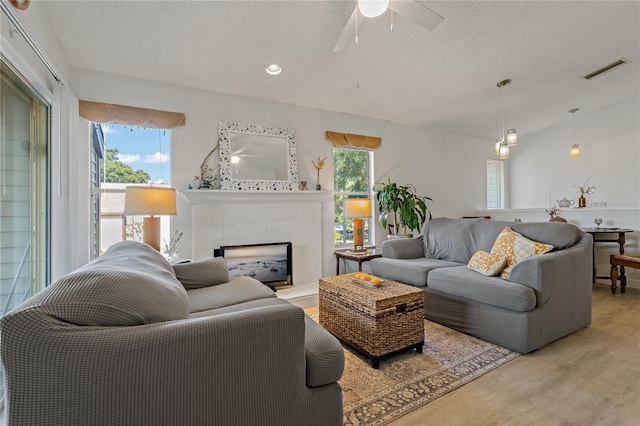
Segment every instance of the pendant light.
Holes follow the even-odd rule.
[[[580,108],[575,108],[568,111],[568,112],[573,114],[573,140],[574,144],[571,146],[570,151],[570,157],[573,158],[578,158],[580,155],[580,150],[579,145],[575,143],[576,139],[575,135],[576,125],[576,121],[575,114],[579,109]]]
[[[509,158],[509,147],[518,145],[518,134],[515,128],[513,127],[505,134],[504,117],[504,109],[502,105],[502,88],[508,84],[511,84],[511,78],[498,82],[498,96],[500,100],[500,117],[498,121],[498,136],[495,143],[495,152],[500,159]],[[513,110],[511,113],[511,125],[513,126]]]

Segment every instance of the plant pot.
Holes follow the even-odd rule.
[[[200,182],[198,189],[210,189],[210,183],[208,182]]]

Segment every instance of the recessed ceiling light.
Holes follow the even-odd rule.
[[[282,69],[279,65],[275,64],[270,64],[272,65],[267,66],[265,70],[269,75],[277,75],[281,73]]]

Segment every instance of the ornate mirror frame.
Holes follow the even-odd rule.
[[[298,173],[295,140],[295,130],[291,129],[254,125],[242,123],[220,121],[218,124],[220,148],[220,167],[221,189],[226,190],[282,191],[291,191],[298,190]],[[231,171],[231,133],[243,133],[255,135],[273,136],[285,138],[287,142],[288,149],[287,160],[288,180],[245,180],[233,178]]]

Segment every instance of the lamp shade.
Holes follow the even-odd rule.
[[[371,217],[371,203],[370,199],[366,198],[349,198],[345,199],[344,206],[344,218],[367,218]]]
[[[570,149],[570,157],[572,158],[576,158],[580,156],[580,150],[579,145],[575,144],[573,144]]]
[[[125,192],[125,200],[124,215],[176,215],[177,213],[175,188],[171,188],[142,186],[127,186]]]

